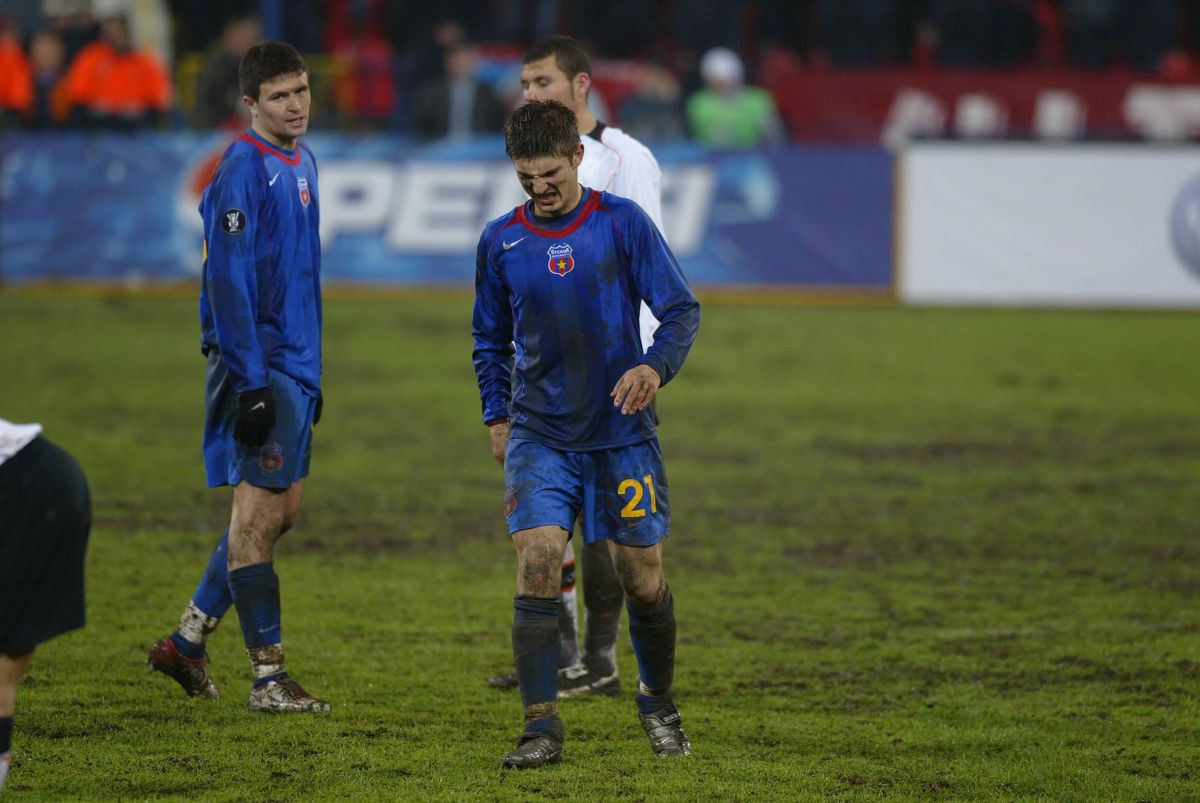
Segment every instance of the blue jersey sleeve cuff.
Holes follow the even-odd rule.
[[[647,354],[637,363],[647,365],[657,372],[660,378],[660,386],[665,385],[669,378],[666,369],[665,361],[651,354]]]

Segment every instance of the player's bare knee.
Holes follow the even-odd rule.
[[[643,583],[631,588],[626,588],[625,592],[630,603],[638,608],[653,609],[659,606],[665,596],[666,590],[665,584],[657,585]]]
[[[551,543],[540,541],[526,545],[519,554],[518,593],[547,598],[557,596],[561,590],[562,550]]]
[[[624,592],[631,605],[647,609],[655,608],[661,603],[666,594],[666,582],[661,570],[661,564],[657,562],[642,564],[627,561],[620,564],[618,570]]]

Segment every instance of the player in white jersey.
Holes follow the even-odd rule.
[[[563,103],[575,113],[585,152],[577,174],[581,185],[631,199],[643,209],[662,232],[661,170],[651,151],[633,137],[598,120],[587,105],[592,84],[590,58],[580,43],[570,37],[555,35],[544,38],[530,47],[524,55],[521,77],[524,101],[553,100]],[[559,699],[591,693],[618,694],[621,686],[614,653],[624,596],[605,543],[585,544],[582,549],[586,631],[582,655],[576,634],[577,610],[575,583],[575,555],[570,541],[564,554],[560,616],[561,647],[558,692]],[[644,351],[650,347],[658,322],[643,301],[640,310],[640,337]],[[516,688],[515,674],[491,677],[488,684],[498,688]]]

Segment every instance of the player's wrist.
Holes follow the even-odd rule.
[[[657,378],[660,388],[664,381],[664,371],[659,366],[648,360],[644,359],[638,363],[638,367],[644,366],[653,371]]]

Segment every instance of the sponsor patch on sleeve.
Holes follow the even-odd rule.
[[[245,230],[246,224],[246,215],[239,209],[234,208],[225,211],[222,215],[222,226],[225,232],[230,235],[239,235]]]

